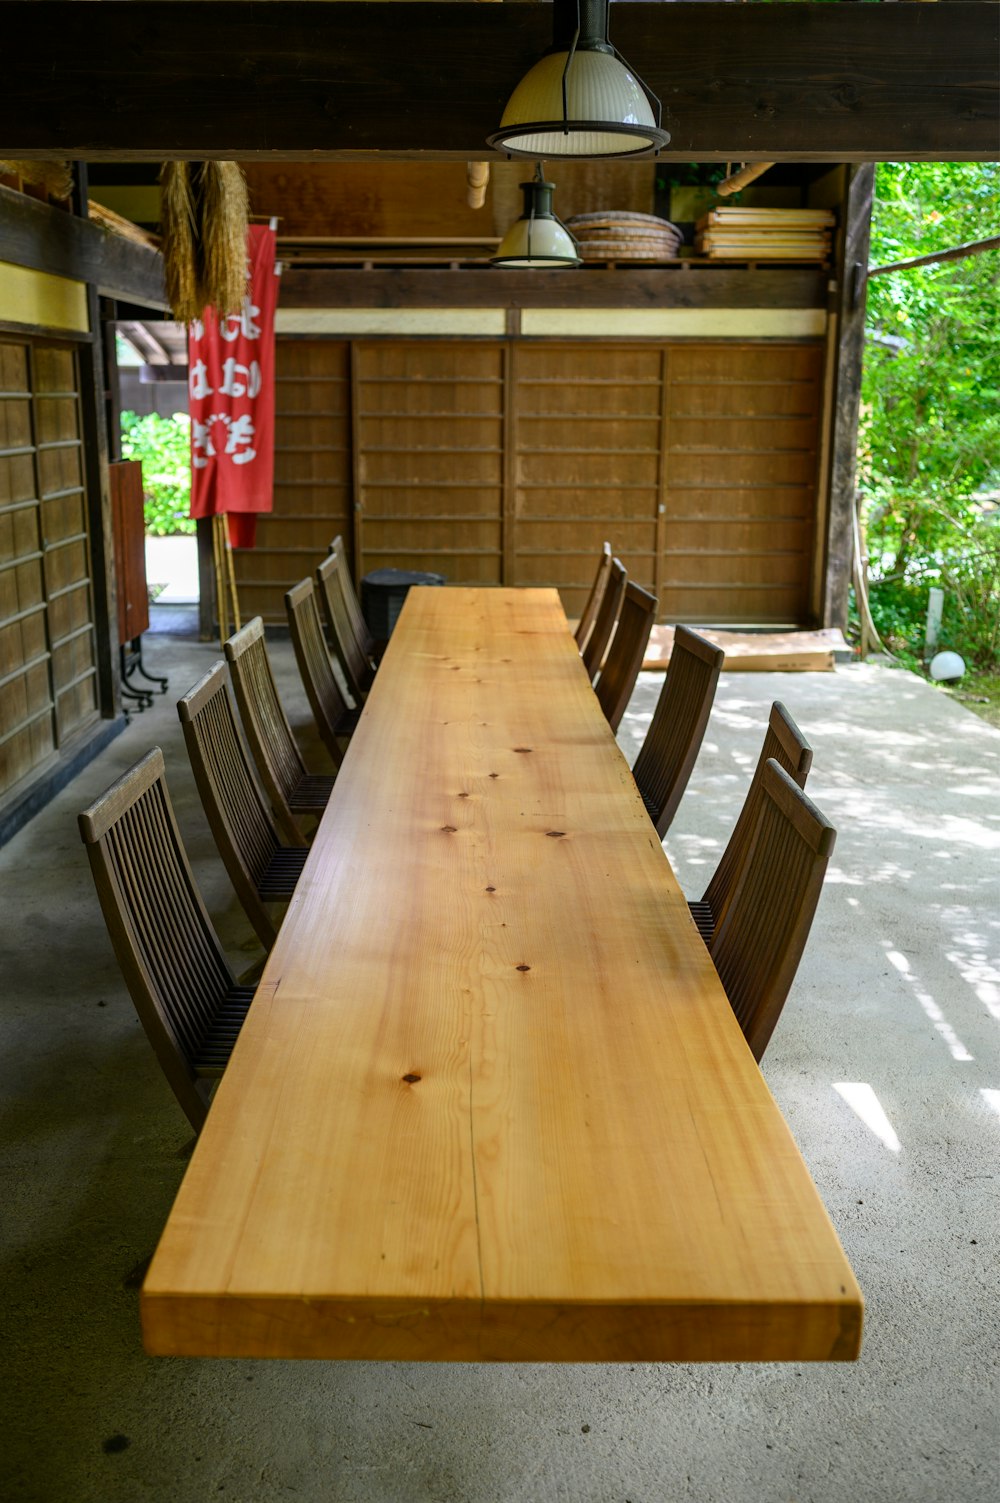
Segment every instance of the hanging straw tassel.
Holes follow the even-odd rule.
[[[201,218],[202,290],[205,305],[213,305],[221,319],[240,310],[247,291],[247,238],[249,207],[247,187],[242,168],[235,162],[206,161],[201,166],[200,196]]]
[[[248,193],[241,168],[234,162],[166,163],[161,172],[161,221],[167,297],[175,318],[187,324],[200,317],[205,307],[212,306],[222,318],[240,309],[247,290],[247,263]]]
[[[189,164],[185,162],[166,162],[161,169],[161,228],[163,235],[164,274],[167,297],[173,315],[180,322],[188,324],[201,315],[204,305],[200,297],[196,244],[196,219]]]

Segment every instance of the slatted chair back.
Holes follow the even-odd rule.
[[[361,705],[373,678],[373,668],[360,647],[348,610],[343,585],[344,566],[336,553],[331,552],[316,569],[316,580],[330,634],[330,639],[345,676],[348,688],[357,706]]]
[[[596,614],[595,622],[586,646],[582,654],[584,665],[593,684],[603,661],[621,607],[628,572],[616,556],[610,563],[606,586]]]
[[[729,907],[708,948],[732,1007],[756,1060],[760,1060],[785,1002],[807,940],[837,832],[776,759],[768,759],[762,776],[760,805],[748,854]]]
[[[629,580],[626,585],[617,628],[597,684],[597,698],[613,731],[617,730],[630,699],[642,664],[657,609],[656,597]]]
[[[575,633],[575,640],[582,653],[585,648],[591,631],[595,623],[597,612],[605,591],[609,577],[612,557],[612,550],[609,541],[604,541],[602,548],[594,580]]]
[[[225,663],[219,660],[177,704],[178,713],[199,794],[222,860],[239,898],[264,946],[269,949],[276,938],[276,927],[259,894],[283,842],[242,742],[227,687]]]
[[[87,850],[110,937],[136,1010],[164,1073],[196,1132],[206,1118],[212,1081],[221,1074],[253,993],[237,985],[197,888],[172,809],[165,779],[162,753],[158,747],[151,750],[79,817],[79,827]]]
[[[319,733],[335,765],[339,767],[344,756],[340,738],[346,734],[351,715],[332,668],[323,632],[314,583],[307,577],[285,594],[285,603],[290,633],[300,673]]]
[[[632,770],[639,792],[661,839],[672,822],[702,744],[724,659],[724,651],[687,627],[677,625],[666,676],[651,724]]]
[[[307,776],[307,771],[279,697],[265,643],[263,620],[258,615],[225,642],[224,649],[243,726],[251,752],[285,840],[292,845],[303,844],[305,835],[291,807],[295,791]]]
[[[750,786],[726,849],[718,864],[699,905],[693,905],[707,910],[710,927],[703,935],[708,941],[723,918],[746,860],[763,797],[762,782],[766,763],[774,758],[800,788],[804,788],[813,758],[813,750],[782,703],[774,701],[770,713],[768,726]]]
[[[337,534],[330,545],[329,552],[338,557],[340,568],[340,578],[346,606],[358,644],[364,656],[374,662],[376,658],[376,644],[363,613],[354,584],[348,561],[346,549],[342,536]]]

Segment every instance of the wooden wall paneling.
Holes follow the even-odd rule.
[[[501,584],[515,588],[518,584],[518,513],[516,483],[518,431],[516,405],[516,384],[519,341],[510,337],[505,344],[503,354],[503,404],[502,537],[502,559]]]
[[[359,383],[360,379],[358,345],[353,340],[349,346],[350,414],[350,430],[351,519],[350,534],[352,545],[352,562],[354,583],[360,601],[360,583],[366,568],[364,557],[363,514],[363,498],[361,463],[360,400]]]
[[[505,443],[504,415],[505,343],[497,340],[386,341],[359,342],[355,351],[356,442],[358,490],[365,570],[389,566],[440,572],[453,584],[499,584],[503,576]]]
[[[315,569],[336,533],[342,533],[351,545],[351,451],[348,349],[345,341],[278,339],[276,345],[274,511],[258,518],[256,546],[251,550],[235,550],[233,560],[243,612],[247,617],[259,614],[270,624],[285,625],[284,592]]]
[[[659,493],[661,356],[660,347],[546,340],[521,346],[516,387],[517,447],[518,575],[521,584],[558,586],[568,617],[578,617],[592,581],[594,562],[606,537],[638,583],[649,589],[655,585],[656,507]]]
[[[672,354],[669,388],[668,509],[665,531],[665,595],[670,617],[704,623],[804,623],[810,613],[810,580],[815,522],[817,455],[822,376],[822,344],[749,344],[679,345]]]
[[[664,607],[665,556],[667,544],[667,519],[669,475],[667,458],[670,445],[670,412],[669,408],[670,348],[667,344],[661,352],[659,433],[658,438],[659,450],[657,484],[654,574],[654,593],[657,598],[657,621],[667,620]]]

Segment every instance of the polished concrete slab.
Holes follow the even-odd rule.
[[[220,654],[215,647],[156,633],[145,644],[150,670],[170,673],[170,689],[0,852],[0,1017],[3,1023],[2,1253],[4,1378],[0,1391],[0,1496],[25,1503],[199,1503],[216,1496],[242,1503],[296,1498],[312,1503],[503,1503],[531,1499],[589,1503],[733,1503],[993,1503],[1000,1492],[1000,1389],[997,1352],[1000,1201],[1000,733],[915,677],[871,664],[818,675],[724,674],[696,774],[665,844],[687,893],[698,897],[740,806],[772,699],[783,698],[816,748],[809,791],[841,831],[810,944],[763,1071],[796,1136],[867,1297],[864,1354],[855,1366],[480,1366],[151,1360],[140,1349],[137,1287],[185,1168],[192,1137],[140,1030],[106,938],[74,816],[152,743],[163,745],[178,816],[208,905],[239,970],[261,955],[214,851],[187,765],[173,703]],[[272,648],[289,709],[317,770],[325,767],[287,641]],[[661,678],[643,675],[619,735],[631,757],[652,712]]]

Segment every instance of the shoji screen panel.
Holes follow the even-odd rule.
[[[256,548],[234,553],[242,614],[245,619],[260,613],[268,623],[286,624],[283,594],[292,585],[316,569],[336,532],[343,534],[350,548],[352,537],[351,478],[351,431],[349,347],[346,341],[279,339],[276,344],[276,395],[274,513],[259,518]]]
[[[667,349],[667,388],[665,408],[665,512],[661,610],[666,619],[708,623],[796,623],[807,619],[815,524],[822,365],[821,344],[721,343],[673,345]]]
[[[353,351],[357,494],[360,509],[361,573],[387,566],[441,572],[451,584],[500,584],[502,579],[505,454],[505,347],[500,341],[430,341],[358,343]]]
[[[537,342],[516,347],[514,373],[516,583],[520,585],[556,585],[569,616],[577,616],[583,606],[602,542],[607,537],[637,583],[654,588],[659,480],[662,390],[662,352],[656,345],[613,346],[606,343]]]

